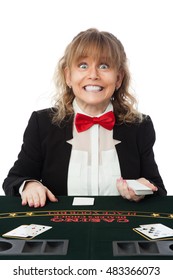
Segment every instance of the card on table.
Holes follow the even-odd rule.
[[[133,189],[136,195],[146,195],[153,194],[153,191],[148,187],[142,184],[136,180],[126,180],[128,185],[129,185],[129,187]]]
[[[11,237],[16,238],[20,237],[23,238],[27,238],[28,236],[28,225],[22,225],[2,235],[4,237]]]
[[[158,223],[154,224],[151,224],[141,225],[137,228],[132,229],[146,238],[152,240],[163,239],[167,239],[172,237],[173,239],[173,229],[166,226],[162,224]]]
[[[77,205],[75,206],[80,205],[78,206],[82,205],[80,206],[85,205],[94,205],[94,198],[86,197],[74,197],[72,205]]]
[[[2,235],[4,237],[12,238],[27,239],[31,239],[40,234],[52,228],[51,226],[40,225],[36,224],[32,224],[28,225],[22,225]]]

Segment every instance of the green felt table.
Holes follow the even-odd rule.
[[[46,206],[42,208],[32,208],[21,205],[21,199],[17,197],[12,197],[0,196],[0,238],[4,233],[24,224],[39,224],[53,227],[49,230],[33,239],[38,240],[42,239],[49,240],[69,240],[67,255],[38,255],[35,253],[23,256],[19,255],[0,255],[0,259],[70,259],[124,259],[152,259],[153,256],[149,254],[144,256],[138,255],[118,256],[114,256],[112,245],[113,241],[143,241],[147,240],[132,229],[142,224],[160,223],[173,228],[173,196],[161,197],[155,197],[149,196],[144,200],[138,203],[125,200],[120,197],[95,197],[94,205],[90,206],[72,206],[73,197],[59,197],[58,202],[54,203],[47,202]],[[164,259],[173,259],[173,254],[168,256],[164,256]],[[153,259],[163,259],[163,256],[157,255]]]

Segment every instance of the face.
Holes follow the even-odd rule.
[[[68,86],[72,87],[77,102],[79,107],[85,112],[89,114],[94,115],[104,112],[109,103],[112,96],[115,90],[120,87],[123,78],[123,74],[118,71],[114,68],[103,61],[105,60],[96,61],[91,57],[85,57],[72,64],[71,68],[66,68],[65,71],[66,82]]]

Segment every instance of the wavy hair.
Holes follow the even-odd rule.
[[[66,48],[63,57],[59,61],[56,67],[54,75],[55,90],[54,101],[54,106],[53,123],[60,124],[64,119],[68,120],[73,117],[74,113],[72,104],[75,96],[71,87],[70,89],[66,83],[65,76],[64,72],[66,67],[71,67],[72,63],[83,57],[90,56],[96,59],[104,56],[106,60],[112,67],[116,67],[118,71],[123,71],[124,76],[120,88],[114,92],[111,99],[116,117],[119,123],[126,122],[130,123],[142,120],[142,115],[137,109],[137,101],[133,94],[129,93],[130,79],[130,75],[127,63],[127,58],[122,43],[111,33],[103,31],[99,31],[94,28],[92,28],[85,31],[79,33]]]

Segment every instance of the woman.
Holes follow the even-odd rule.
[[[24,134],[24,141],[17,160],[5,180],[3,186],[6,195],[16,195],[21,194],[23,206],[27,204],[32,207],[44,207],[47,198],[51,201],[57,201],[56,195],[120,195],[128,200],[139,201],[145,197],[137,194],[130,188],[126,179],[135,179],[147,186],[153,191],[153,195],[166,195],[166,191],[156,163],[154,158],[153,147],[155,140],[155,133],[152,122],[149,116],[142,115],[136,108],[136,100],[129,92],[129,86],[130,78],[125,51],[121,43],[113,34],[106,32],[100,32],[95,29],[89,29],[78,34],[67,47],[63,56],[60,60],[55,72],[56,96],[54,108],[42,110],[33,113]]]

